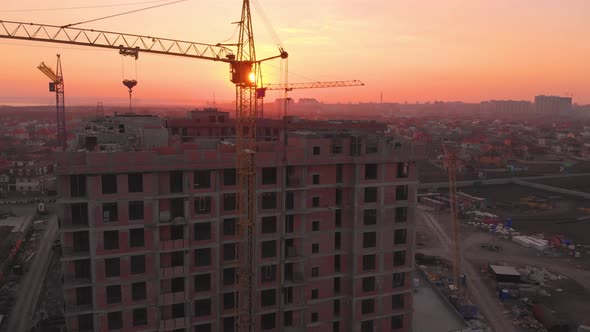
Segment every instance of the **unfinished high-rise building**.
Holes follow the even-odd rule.
[[[67,326],[69,331],[234,331],[236,320],[237,223],[236,194],[236,148],[231,139],[206,138],[138,151],[82,152],[62,153],[58,163],[59,211]],[[417,179],[415,161],[422,154],[412,143],[373,128],[376,124],[354,125],[313,122],[303,126],[308,130],[289,130],[287,142],[278,134],[276,140],[260,141],[255,155],[257,168],[257,216],[255,288],[255,331],[411,331],[412,285]],[[275,127],[280,130],[285,123],[276,120]]]

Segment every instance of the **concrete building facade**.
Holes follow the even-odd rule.
[[[69,331],[234,331],[236,319],[236,277],[237,265],[235,145],[224,141],[198,140],[194,143],[145,151],[100,153],[96,152],[67,152],[60,156],[58,166],[59,213],[67,326]],[[414,249],[417,178],[415,160],[424,153],[411,143],[375,134],[311,132],[290,132],[288,142],[259,142],[256,155],[257,173],[257,236],[255,281],[256,331],[410,331],[412,319],[412,277]]]

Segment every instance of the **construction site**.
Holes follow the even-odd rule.
[[[456,188],[458,237],[462,254],[459,260],[453,259],[451,252],[453,245],[453,222],[449,211],[451,202],[447,186],[434,190],[425,183],[419,195],[419,211],[417,217],[416,264],[443,293],[448,294],[455,288],[452,277],[454,265],[458,265],[464,277],[469,300],[477,309],[476,316],[466,315],[464,307],[457,306],[458,313],[472,325],[485,331],[579,331],[583,331],[589,324],[587,304],[590,299],[590,223],[590,215],[586,207],[587,199],[575,193],[565,194],[550,190],[535,189],[526,183],[489,184],[477,182],[462,183]],[[546,181],[547,184],[556,185],[558,181]]]

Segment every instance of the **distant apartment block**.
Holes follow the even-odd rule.
[[[541,95],[535,97],[535,109],[537,113],[549,115],[562,115],[571,113],[572,109],[572,98],[568,97],[550,96],[545,96]]]
[[[531,112],[533,109],[533,104],[528,101],[500,100],[491,100],[489,101],[485,101],[480,103],[480,110],[497,114],[519,114]]]
[[[86,152],[61,153],[57,169],[59,198],[58,202],[67,326],[69,331],[235,331],[236,311],[237,234],[235,146],[230,140],[195,139],[179,125],[174,125],[171,133],[191,139],[192,143],[140,151]],[[412,331],[412,273],[414,262],[417,177],[415,161],[424,153],[410,142],[365,131],[345,130],[341,127],[337,130],[290,131],[288,145],[280,141],[259,141],[256,155],[257,173],[257,233],[254,307],[256,312],[255,331]],[[216,114],[207,114],[207,121],[224,124]]]

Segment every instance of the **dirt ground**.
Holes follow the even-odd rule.
[[[541,233],[547,236],[562,235],[578,244],[590,244],[590,220],[578,222],[566,222],[577,218],[590,216],[588,212],[580,211],[579,208],[590,207],[590,202],[585,199],[560,195],[517,185],[492,185],[477,188],[469,187],[459,189],[459,190],[475,196],[486,198],[489,210],[503,219],[512,218],[514,227],[517,231],[531,235]],[[547,199],[552,202],[553,208],[545,210],[533,209],[517,204],[520,199],[528,196],[534,196],[538,198]],[[506,204],[514,204],[514,207],[507,207]]]
[[[590,177],[583,176],[585,177],[566,178],[554,179],[548,179],[536,180],[532,182],[567,189],[585,192],[590,194]],[[590,207],[589,203],[587,207]]]
[[[481,271],[485,271],[487,265],[492,264],[511,265],[516,267],[533,266],[540,268],[544,268],[553,273],[565,276],[566,279],[552,281],[548,280],[543,288],[550,295],[540,297],[539,301],[557,312],[558,317],[573,324],[590,324],[590,318],[588,310],[588,303],[590,303],[590,257],[575,259],[562,252],[550,251],[543,253],[531,248],[526,248],[508,240],[500,239],[481,230],[463,224],[460,231],[462,241],[461,246],[462,256],[471,264]],[[441,254],[442,246],[438,242],[437,238],[426,225],[417,224],[416,233],[416,251],[431,255]],[[443,229],[450,233],[450,227],[448,214],[443,212],[435,214]],[[494,252],[481,247],[482,244],[491,244],[498,245],[502,248],[500,252]],[[496,286],[490,278],[487,285],[490,289]],[[487,279],[487,272],[481,272]],[[509,312],[509,305],[505,308]]]

